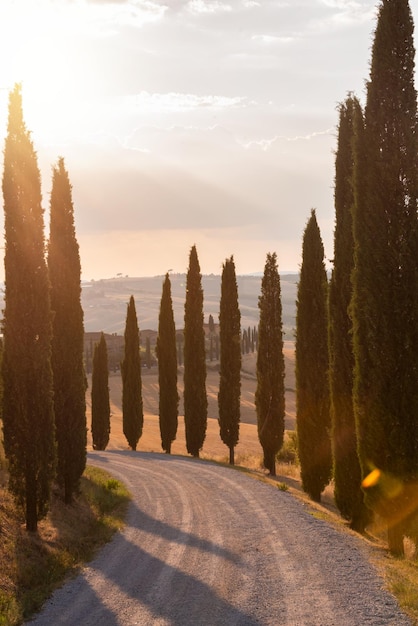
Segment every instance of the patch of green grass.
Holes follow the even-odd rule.
[[[278,489],[285,492],[289,490],[289,488],[287,484],[283,482],[277,484],[278,488]]]
[[[400,606],[409,616],[413,624],[418,625],[418,564],[416,560],[412,561],[404,559],[396,559],[388,556],[388,560],[385,565],[386,576],[388,584],[389,590],[394,594],[398,601]]]

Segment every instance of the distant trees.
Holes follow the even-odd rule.
[[[320,501],[321,493],[330,480],[332,465],[330,433],[330,407],[328,369],[329,365],[328,354],[327,276],[324,261],[324,250],[314,209],[304,231],[301,270],[297,298],[296,335],[296,376],[298,452],[301,470],[302,488],[315,501]],[[260,326],[260,340],[261,344],[261,324]]]
[[[335,166],[335,208],[334,265],[329,287],[329,346],[331,411],[334,491],[335,501],[343,517],[350,520],[351,528],[363,532],[371,514],[364,502],[364,494],[361,488],[361,470],[357,450],[357,439],[354,414],[353,397],[354,358],[352,340],[352,323],[349,311],[352,294],[352,286],[351,277],[354,265],[354,246],[352,213],[354,201],[354,148],[356,113],[359,104],[356,98],[349,96],[339,109],[338,145]]]
[[[275,458],[277,453],[283,445],[284,433],[285,406],[284,387],[284,363],[283,348],[281,292],[276,253],[268,253],[261,285],[261,294],[259,298],[259,306],[260,316],[258,336],[257,371],[257,384],[255,396],[258,435],[264,454],[264,465],[271,475],[275,476]]]
[[[162,448],[166,453],[171,454],[171,444],[176,438],[178,423],[178,407],[179,399],[177,387],[177,359],[176,336],[171,293],[171,281],[167,272],[163,285],[159,316],[158,334],[156,347],[158,362],[159,396],[159,420]]]
[[[151,349],[151,345],[150,338],[146,336],[146,341],[145,358],[145,362],[147,369],[151,369],[152,365]]]
[[[372,52],[371,68],[363,123],[358,123],[356,149],[354,231],[355,241],[355,265],[353,277],[353,320],[355,365],[354,398],[360,460],[364,477],[374,470],[375,480],[364,482],[367,504],[387,521],[389,549],[396,554],[402,554],[406,520],[418,478],[418,347],[418,246],[417,207],[418,185],[417,109],[414,70],[413,20],[408,0],[383,0],[380,5]]]
[[[184,325],[184,411],[186,442],[187,451],[195,457],[199,457],[199,453],[203,445],[206,433],[207,421],[206,370],[205,353],[205,338],[203,322],[203,292],[201,281],[200,267],[197,254],[196,246],[193,246],[190,251],[189,266],[187,274]]]
[[[92,435],[93,449],[98,450],[105,450],[109,441],[110,429],[110,408],[108,378],[109,378],[107,348],[105,338],[102,331],[99,342],[94,346],[91,399],[91,405],[92,421],[91,425]]]
[[[220,335],[220,376],[218,398],[218,405],[220,434],[222,441],[229,447],[229,464],[234,465],[234,449],[238,442],[239,438],[240,406],[241,382],[240,376],[241,366],[240,323],[240,313],[238,299],[238,291],[233,256],[223,264],[219,321]]]
[[[58,456],[57,475],[59,483],[63,486],[65,503],[71,503],[74,492],[78,492],[80,479],[85,469],[87,436],[85,395],[87,383],[84,368],[84,336],[83,313],[81,302],[81,266],[74,224],[74,213],[70,180],[61,157],[53,171],[53,181],[50,202],[50,234],[48,246],[48,268],[51,287],[51,307],[53,311],[52,363],[54,387],[54,402],[56,435]]]
[[[134,297],[132,295],[128,304],[124,338],[124,358],[121,364],[122,384],[122,402],[123,424],[123,431],[129,445],[132,450],[136,450],[137,445],[139,440],[142,435],[143,425],[142,379],[141,374],[140,345],[140,338]]]
[[[41,198],[40,175],[35,151],[23,118],[21,90],[17,84],[9,95],[9,115],[4,154],[3,188],[5,227],[5,305],[3,323],[4,348],[2,365],[3,387],[3,425],[5,453],[9,463],[9,488],[25,510],[27,531],[36,531],[38,520],[44,516],[49,504],[50,488],[55,472],[56,455],[51,358],[52,325],[48,274],[45,256],[44,225]]]

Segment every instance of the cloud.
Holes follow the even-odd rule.
[[[247,98],[239,96],[232,97],[217,95],[201,95],[189,93],[178,93],[174,92],[164,93],[150,93],[146,91],[142,91],[134,96],[130,96],[125,99],[126,106],[142,111],[147,111],[151,110],[152,112],[161,111],[180,112],[189,111],[198,108],[205,108],[220,109],[243,106],[247,103]]]
[[[300,136],[293,136],[289,137],[281,136],[276,136],[267,139],[253,140],[246,142],[242,142],[242,144],[246,149],[259,148],[266,151],[279,144],[285,142],[309,141],[315,138],[326,136],[335,136],[335,128],[329,128],[323,131],[315,131],[306,135]]]
[[[263,35],[259,35],[254,35],[250,38],[254,41],[258,41],[262,43],[267,45],[278,44],[287,44],[293,42],[296,38],[292,36],[285,36]]]
[[[187,5],[189,11],[193,14],[211,14],[228,12],[232,11],[232,6],[229,4],[215,0],[190,0]]]

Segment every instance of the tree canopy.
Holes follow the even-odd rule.
[[[284,433],[285,405],[283,340],[282,329],[282,312],[280,278],[278,270],[276,253],[268,253],[261,285],[261,294],[258,302],[260,314],[258,337],[257,368],[257,384],[255,396],[258,436],[263,449],[264,458],[263,463],[271,475],[275,475],[275,458],[277,453],[283,445]]]
[[[184,323],[184,413],[187,451],[194,456],[198,457],[206,436],[207,418],[207,411],[205,345],[203,302],[203,291],[201,281],[201,275],[196,246],[192,246],[190,253],[186,284],[186,293]]]
[[[223,266],[221,285],[221,294],[219,319],[220,339],[220,376],[218,398],[218,409],[221,440],[229,447],[229,463],[234,465],[234,449],[239,439],[241,377],[240,313],[238,298],[238,290],[233,256],[226,260]]]
[[[124,358],[121,364],[122,380],[122,402],[123,424],[123,431],[129,445],[132,450],[136,450],[137,445],[142,434],[144,417],[143,416],[142,385],[140,349],[140,337],[134,297],[131,295],[127,308],[127,312],[124,339]]]
[[[159,316],[159,321],[157,343],[158,373],[159,383],[159,420],[162,448],[167,454],[171,453],[171,444],[176,438],[178,423],[178,409],[179,397],[177,387],[177,358],[176,335],[171,294],[171,281],[167,272],[163,285]]]
[[[5,229],[5,302],[3,322],[4,347],[2,365],[3,387],[3,420],[4,446],[9,465],[9,488],[25,508],[26,526],[29,531],[35,531],[39,520],[48,510],[51,483],[55,474],[56,456],[51,357],[52,323],[48,274],[45,255],[44,224],[39,170],[35,150],[23,118],[21,90],[17,84],[9,96],[9,119],[4,154],[3,188]]]
[[[315,501],[320,501],[321,494],[331,477],[332,462],[330,432],[330,405],[328,371],[329,364],[328,355],[328,319],[327,308],[328,288],[324,257],[324,249],[314,209],[311,214],[304,232],[303,240],[302,261],[297,299],[296,334],[296,373],[298,456],[300,461],[302,485],[303,489]]]
[[[64,488],[64,499],[69,504],[72,500],[73,494],[79,490],[79,482],[85,468],[87,438],[85,393],[87,384],[84,368],[84,335],[83,312],[81,304],[81,266],[74,224],[74,213],[70,180],[62,158],[54,168],[50,204],[50,232],[48,246],[48,269],[51,288],[51,307],[53,311],[52,363],[54,386],[54,403],[56,434],[58,457],[57,470],[58,480]]]

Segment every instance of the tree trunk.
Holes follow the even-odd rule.
[[[231,446],[229,449],[229,463],[230,465],[234,465],[234,446]]]
[[[399,557],[404,556],[404,545],[403,540],[404,534],[403,523],[389,523],[387,533],[389,550],[393,556],[397,556]]]
[[[269,475],[274,476],[276,476],[275,455],[275,453],[269,452],[264,452],[264,456],[263,463],[265,467],[269,472]]]
[[[72,487],[70,481],[66,475],[64,482],[64,500],[65,504],[69,505],[72,504],[73,498],[73,492]]]

